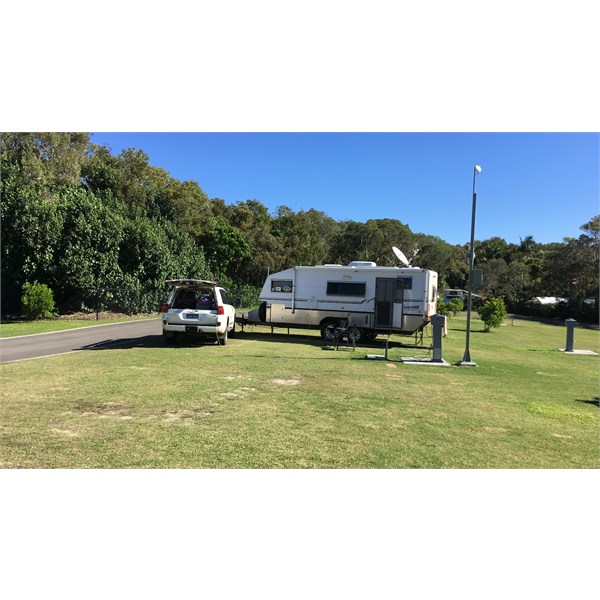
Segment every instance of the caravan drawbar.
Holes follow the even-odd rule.
[[[423,328],[436,312],[438,276],[436,272],[415,267],[401,267],[377,266],[375,262],[355,261],[346,266],[329,264],[318,266],[299,266],[268,275],[259,297],[261,303],[258,309],[249,313],[248,320],[283,327],[319,327],[324,338],[329,337],[331,329],[345,323],[354,327],[355,341],[371,339],[379,333],[394,333],[411,334]]]

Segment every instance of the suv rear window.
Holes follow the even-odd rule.
[[[177,309],[190,309],[213,310],[216,308],[216,304],[214,291],[211,289],[204,289],[182,288],[177,290],[173,301],[172,308]]]

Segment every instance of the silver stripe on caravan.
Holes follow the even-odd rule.
[[[296,267],[293,268],[292,281],[292,313],[296,312],[295,311],[295,301],[296,281]]]
[[[342,302],[346,305],[362,305],[373,300],[372,298],[368,300],[357,301],[345,300],[318,300],[319,305],[326,304],[339,304]],[[274,297],[264,296],[264,301],[267,301],[271,303],[281,303],[283,299]],[[301,298],[297,298],[295,301],[296,303],[305,302],[309,302],[315,299]],[[292,310],[299,310],[299,307],[294,308],[294,303],[294,299],[292,299]]]

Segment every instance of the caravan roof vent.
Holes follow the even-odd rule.
[[[351,267],[369,268],[377,266],[375,262],[367,261],[351,261],[348,266]]]

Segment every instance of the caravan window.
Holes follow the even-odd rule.
[[[412,277],[406,277],[402,278],[397,278],[394,293],[394,302],[403,302],[404,294],[404,290],[408,290],[412,289]]]
[[[337,282],[329,281],[327,284],[327,295],[344,296],[365,297],[366,293],[366,283],[342,282]]]
[[[292,293],[292,280],[272,280],[271,285],[271,292],[277,292]]]

